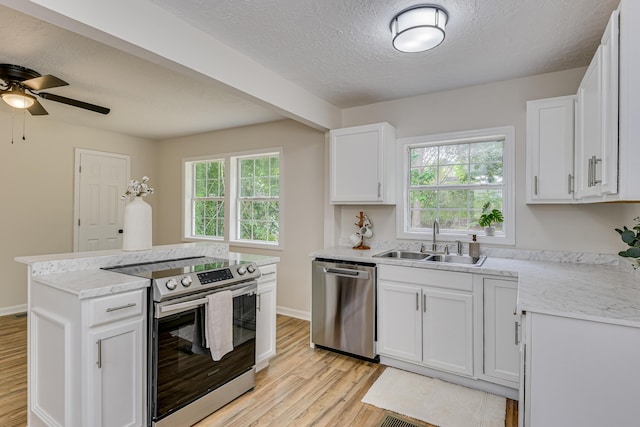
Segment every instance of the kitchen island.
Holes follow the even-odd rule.
[[[101,268],[202,256],[253,263],[259,267],[274,268],[279,258],[229,252],[226,244],[190,243],[155,247],[148,251],[124,252],[119,250],[20,257],[15,260],[28,265],[28,426],[142,426],[147,425],[147,381],[148,289],[151,280],[106,270]],[[275,322],[275,309],[272,313]]]
[[[519,343],[520,373],[516,384],[519,393],[521,426],[577,425],[584,426],[617,425],[635,425],[640,417],[634,397],[640,395],[640,272],[633,270],[629,260],[609,255],[572,254],[528,251],[513,251],[514,260],[490,255],[480,267],[444,263],[378,258],[373,255],[384,252],[384,247],[367,251],[355,251],[349,248],[333,248],[312,252],[311,257],[378,264],[379,271],[390,271],[395,273],[378,282],[379,340],[387,326],[381,316],[384,312],[385,293],[421,281],[424,297],[428,299],[435,288],[452,294],[465,296],[441,280],[435,287],[428,284],[432,274],[417,275],[419,271],[468,273],[485,280],[473,280],[473,340],[463,341],[473,347],[474,367],[460,363],[466,369],[459,378],[446,378],[478,389],[479,380],[497,382],[484,372],[496,360],[506,360],[501,356],[495,359],[496,341],[486,341],[492,331],[501,331],[500,321],[513,322],[504,309],[491,316],[487,302],[494,301],[500,289],[507,296],[505,281],[512,281],[517,287],[513,302],[516,317],[515,338]],[[426,360],[408,363],[409,357],[399,357],[404,368],[430,374],[421,369]],[[512,344],[514,327],[512,322],[501,329],[510,331]],[[405,271],[410,271],[412,276],[400,276]],[[388,351],[379,344],[380,353]],[[498,374],[508,371],[500,368]],[[423,329],[429,324],[424,320]],[[562,262],[549,261],[554,258]],[[458,335],[465,329],[459,328]]]

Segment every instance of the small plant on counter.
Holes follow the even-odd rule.
[[[130,180],[128,187],[125,193],[121,195],[121,200],[129,200],[133,197],[144,197],[152,193],[153,195],[154,189],[148,186],[149,177],[143,176],[141,181],[135,180]]]
[[[619,233],[623,242],[624,242],[630,247],[626,250],[620,252],[617,254],[623,257],[636,258],[634,268],[636,269],[640,267],[640,216],[633,219],[636,223],[631,230],[625,226],[621,229],[616,228],[615,231]]]
[[[483,206],[482,213],[479,218],[478,223],[480,226],[485,228],[485,232],[487,236],[493,236],[495,230],[492,224],[498,224],[503,222],[504,218],[502,212],[498,209],[491,209],[491,202],[487,201]]]

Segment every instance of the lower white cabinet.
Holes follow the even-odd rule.
[[[256,372],[268,366],[269,359],[276,354],[276,306],[277,284],[277,268],[276,264],[259,267],[262,274],[258,281],[257,299],[256,334]]]
[[[524,427],[572,426],[589,427],[612,426],[637,426],[639,417],[638,398],[640,394],[640,328],[529,312],[522,317],[525,333],[523,358],[524,364],[524,373],[521,389],[519,426]]]
[[[58,425],[68,427],[133,427],[146,425],[146,289],[142,289],[88,299],[79,299],[74,295],[34,281],[31,285],[29,318],[29,398],[28,419],[30,427]]]
[[[91,373],[87,378],[90,382],[87,387],[88,395],[87,425],[98,426],[138,426],[143,416],[142,408],[146,405],[140,392],[145,386],[142,381],[142,359],[139,353],[140,349],[146,346],[144,338],[145,323],[143,318],[137,318],[132,320],[119,322],[89,333],[87,343],[90,349],[90,356],[87,361],[87,371]]]
[[[481,378],[515,389],[519,387],[520,353],[518,338],[519,328],[518,318],[516,314],[517,294],[517,281],[488,277],[482,277],[483,297],[483,333],[484,349],[482,371]]]
[[[470,274],[426,269],[380,265],[378,273],[378,351],[380,355],[418,363],[431,368],[469,376],[473,375],[473,315],[472,278]]]

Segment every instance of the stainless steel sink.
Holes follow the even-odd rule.
[[[442,254],[433,254],[425,258],[424,261],[435,262],[441,262],[448,263],[463,264],[471,266],[481,266],[484,262],[486,260],[486,256],[482,256],[478,258],[471,257],[468,255]]]
[[[391,251],[384,252],[380,254],[374,255],[374,257],[383,258],[401,259],[414,260],[425,260],[430,255],[421,252],[415,251],[389,250]]]
[[[373,255],[374,258],[383,258],[403,260],[410,260],[430,262],[436,262],[458,264],[462,264],[476,267],[481,266],[484,262],[487,256],[482,256],[478,258],[474,258],[467,255],[443,254],[432,254],[415,251],[394,250],[390,250],[379,254]]]

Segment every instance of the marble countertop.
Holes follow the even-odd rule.
[[[150,281],[147,279],[100,269],[104,267],[179,258],[183,257],[204,255],[246,262],[253,262],[260,266],[271,264],[279,262],[279,257],[257,255],[232,252],[228,252],[228,246],[217,244],[187,244],[159,246],[147,251],[125,252],[119,250],[65,254],[58,254],[16,258],[16,261],[28,264],[31,270],[31,279],[47,285],[75,295],[80,299],[84,299],[150,287]]]
[[[362,251],[349,248],[333,248],[314,251],[310,255],[315,258],[341,259],[348,261],[405,266],[511,277],[518,278],[518,311],[523,312],[534,312],[636,327],[640,327],[640,275],[636,272],[613,265],[581,263],[558,262],[501,258],[489,256],[481,267],[477,267],[431,262],[374,258],[373,255],[384,252],[383,248]]]

